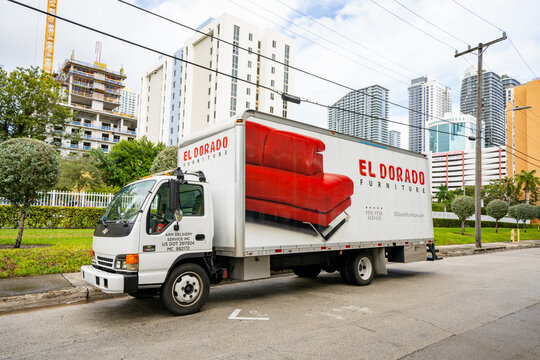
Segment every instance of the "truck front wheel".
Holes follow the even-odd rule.
[[[183,264],[175,268],[169,275],[161,290],[160,295],[161,302],[169,311],[175,315],[185,315],[197,312],[205,303],[208,297],[210,284],[209,277],[202,267],[196,264],[187,263],[189,264]]]
[[[352,257],[346,261],[345,268],[344,270],[347,272],[346,277],[350,282],[352,284],[361,286],[370,284],[374,276],[374,270],[373,261],[371,256],[365,253],[358,253],[357,255]]]

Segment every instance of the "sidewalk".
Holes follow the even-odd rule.
[[[8,312],[32,309],[49,306],[76,303],[81,303],[100,299],[124,296],[126,294],[113,295],[104,293],[97,289],[87,285],[82,279],[80,273],[66,273],[4,279],[0,279],[0,315]],[[482,249],[475,249],[474,244],[435,246],[439,251],[438,255],[443,257],[461,256],[529,248],[540,247],[540,240],[525,240],[518,243],[504,242],[482,244]]]

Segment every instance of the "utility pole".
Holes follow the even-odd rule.
[[[482,113],[482,74],[483,52],[491,45],[504,40],[507,38],[506,33],[503,32],[503,36],[495,40],[489,42],[485,44],[479,43],[477,47],[469,49],[463,52],[459,53],[456,50],[455,58],[472,52],[477,50],[478,60],[477,91],[476,127],[475,148],[475,244],[476,248],[481,248],[481,178],[482,174],[481,167],[481,158],[482,154],[481,150],[482,138],[481,133],[482,125],[482,121],[481,117]]]

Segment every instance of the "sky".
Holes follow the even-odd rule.
[[[540,33],[537,20],[540,13],[540,3],[536,0],[379,0],[196,0],[125,0],[195,28],[210,17],[217,17],[225,11],[264,28],[272,28],[296,40],[297,49],[295,66],[343,85],[339,86],[302,74],[296,74],[293,95],[330,105],[350,91],[346,87],[358,89],[377,84],[390,90],[389,100],[408,107],[408,87],[413,78],[429,75],[452,90],[452,110],[459,110],[460,87],[465,70],[478,61],[475,54],[454,58],[455,51],[499,38],[504,30],[528,65],[522,59],[509,40],[490,46],[484,54],[484,69],[508,75],[523,83],[540,76]],[[58,15],[99,29],[172,55],[192,35],[191,31],[128,6],[117,0],[58,0]],[[95,42],[102,42],[101,61],[114,71],[123,67],[127,74],[126,85],[138,93],[142,74],[159,58],[157,54],[57,20],[55,43],[54,70],[74,51],[76,59],[91,62],[95,59]],[[18,66],[42,66],[45,25],[45,16],[5,0],[0,0],[0,65],[9,72]],[[327,122],[327,109],[302,102],[294,111],[295,120],[325,127]],[[389,112],[390,128],[402,132],[401,147],[408,145],[407,110],[390,105]],[[46,10],[47,0],[19,0],[26,4]],[[470,13],[464,7],[482,17],[485,21]]]

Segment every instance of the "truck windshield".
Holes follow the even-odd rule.
[[[128,185],[117,193],[111,202],[106,208],[103,221],[110,223],[118,223],[120,222],[125,223],[134,221],[145,199],[148,195],[155,183],[155,180],[151,180]]]

